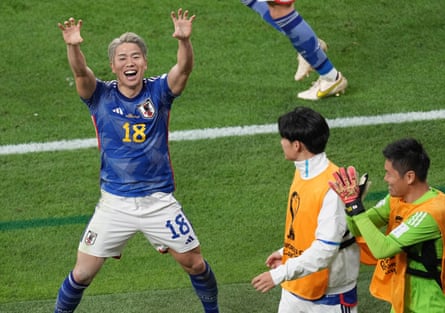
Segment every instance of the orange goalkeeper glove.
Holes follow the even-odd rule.
[[[356,170],[353,166],[349,166],[347,169],[343,168],[339,168],[339,171],[333,174],[335,181],[333,182],[329,181],[329,186],[338,194],[341,199],[345,204],[346,209],[345,210],[348,215],[351,216],[357,215],[365,211],[362,201],[369,187],[368,176],[369,175],[365,174],[361,177],[360,182],[357,181],[357,174]]]

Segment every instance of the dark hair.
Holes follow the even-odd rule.
[[[420,181],[426,181],[430,162],[429,156],[424,149],[421,143],[412,138],[404,138],[387,145],[383,152],[384,157],[391,162],[394,168],[402,177],[407,171],[413,170]]]
[[[316,154],[322,153],[325,150],[330,133],[329,127],[324,117],[319,113],[308,107],[296,107],[295,109],[279,117],[278,121],[278,125],[280,136],[292,142],[297,140],[303,143],[310,152]]]

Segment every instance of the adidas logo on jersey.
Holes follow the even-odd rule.
[[[122,115],[124,114],[123,110],[119,107],[117,107],[115,108],[111,111],[117,114]]]

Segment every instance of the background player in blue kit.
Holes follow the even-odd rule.
[[[147,67],[147,48],[142,38],[133,33],[125,33],[111,42],[108,51],[112,71],[116,76],[116,80],[106,82],[97,78],[88,66],[79,45],[83,42],[80,32],[83,21],[72,18],[59,25],[67,48],[68,61],[74,76],[77,91],[82,100],[89,108],[98,137],[101,159],[100,183],[101,195],[93,216],[86,228],[79,245],[76,265],[60,286],[54,312],[73,312],[81,300],[83,292],[93,280],[107,258],[112,257],[119,258],[126,243],[139,230],[160,252],[171,254],[190,276],[191,282],[207,313],[219,312],[217,300],[217,283],[213,272],[201,254],[199,241],[181,206],[172,194],[175,188],[168,147],[168,132],[169,116],[173,100],[183,91],[193,67],[194,59],[193,47],[190,40],[194,15],[190,17],[188,11],[179,10],[170,14],[175,28],[173,35],[178,41],[177,62],[168,73],[157,77],[143,78]]]
[[[312,67],[320,76],[319,78],[308,90],[298,93],[298,97],[305,100],[318,100],[335,95],[343,94],[347,87],[348,83],[345,77],[336,69],[327,56],[325,52],[327,49],[326,44],[318,39],[317,36],[310,26],[295,9],[294,4],[295,0],[241,0],[241,2],[261,15],[264,20],[287,36],[295,50],[309,63],[309,66],[300,63],[299,68],[302,64],[306,69],[301,69],[302,74],[297,72],[296,79],[299,80],[305,77]]]
[[[247,7],[251,9],[261,16],[263,20],[269,24],[274,28],[285,35],[285,32],[277,25],[273,19],[270,14],[269,7],[266,3],[255,0],[241,0],[241,2]],[[297,70],[295,73],[294,78],[296,81],[300,81],[309,76],[310,72],[314,70],[311,65],[307,62],[301,54],[297,50],[297,59],[298,63]],[[319,43],[322,50],[326,52],[328,48],[326,42],[319,38]]]

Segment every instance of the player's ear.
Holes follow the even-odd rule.
[[[112,73],[116,74],[113,62],[110,62],[110,67],[112,71]]]
[[[300,140],[295,140],[295,141],[291,143],[293,144],[297,152],[301,152],[307,149],[306,148],[306,147],[303,142],[299,141]]]
[[[407,184],[413,184],[416,179],[416,175],[414,171],[412,170],[407,171],[404,175],[405,181],[406,179]]]

